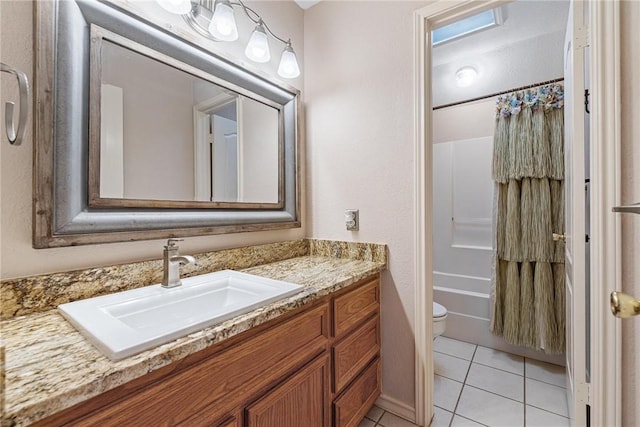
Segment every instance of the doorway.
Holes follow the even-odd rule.
[[[417,220],[416,257],[416,283],[426,283],[424,287],[416,285],[416,373],[416,410],[417,422],[427,425],[432,414],[433,380],[433,344],[431,330],[433,294],[432,219],[433,194],[430,176],[433,167],[432,136],[433,123],[431,86],[433,77],[431,66],[432,57],[431,30],[462,18],[506,4],[502,1],[472,2],[454,2],[448,1],[435,3],[415,13],[416,105],[419,119],[416,128],[416,216]],[[592,420],[596,424],[615,425],[615,400],[619,389],[619,382],[616,378],[616,368],[619,357],[613,347],[606,347],[607,341],[615,343],[618,335],[615,324],[600,303],[592,311],[593,316],[590,322],[593,347],[598,349],[593,356],[590,396],[587,403],[590,407]],[[616,246],[616,233],[607,235],[598,226],[615,227],[615,218],[606,215],[607,201],[602,196],[610,180],[603,172],[607,170],[613,175],[615,161],[610,158],[597,158],[591,157],[592,180],[599,174],[598,189],[592,188],[591,222],[595,232],[608,244]],[[614,99],[608,94],[599,100],[599,114],[590,124],[592,138],[591,151],[607,151],[616,149],[606,145],[598,136],[616,138],[615,128],[607,128],[604,124],[616,121],[609,111],[605,111],[606,107],[613,107]],[[615,19],[609,17],[607,7],[615,9],[615,5],[588,5],[591,11],[590,30],[593,47],[602,48],[608,43],[616,43],[601,36],[615,26]],[[602,247],[592,249],[591,278],[596,271],[598,276],[610,280],[615,277],[616,261],[602,257]],[[594,74],[615,69],[615,64],[601,60],[598,49],[592,56],[589,65]],[[609,283],[597,282],[590,290],[591,299],[601,301],[606,293],[615,283],[614,279]],[[606,93],[607,82],[601,78],[595,78],[593,84],[593,92]]]

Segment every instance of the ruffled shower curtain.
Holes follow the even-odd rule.
[[[563,353],[565,345],[565,296],[564,241],[553,241],[553,233],[564,234],[564,160],[563,85],[555,84],[498,97],[494,139],[493,170],[497,199],[494,204],[494,216],[496,235],[492,287],[492,314],[491,329],[494,334],[501,336],[509,343],[543,350],[548,353]]]

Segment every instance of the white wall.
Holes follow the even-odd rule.
[[[31,241],[32,194],[33,106],[31,102],[27,135],[22,147],[9,146],[4,136],[0,136],[0,279],[6,279],[44,273],[160,258],[163,242],[159,240],[34,250]],[[0,60],[26,72],[33,87],[33,3],[29,1],[0,1],[1,27],[2,34]],[[248,2],[260,13],[274,31],[286,37],[291,37],[302,68],[302,76],[287,82],[299,88],[303,87],[305,72],[302,62],[304,55],[303,30],[303,11],[295,3],[287,1]],[[294,239],[305,237],[305,203],[303,198],[303,227],[298,229],[264,232],[255,232],[187,238],[181,245],[182,252],[186,254],[210,250]],[[17,98],[16,82],[2,74],[2,98],[1,107],[4,111],[4,101]],[[222,50],[244,62],[243,56],[244,42],[240,40],[229,44],[215,44],[215,49]],[[265,66],[250,66],[264,71],[275,78],[280,47],[272,43],[275,58]],[[165,20],[169,14],[154,7],[156,18]],[[176,25],[183,25],[179,16]],[[241,36],[246,40],[249,31]],[[243,23],[243,28],[249,24]]]
[[[310,209],[308,235],[318,238],[387,243],[389,250],[389,269],[382,275],[382,322],[383,394],[409,408],[414,409],[414,341],[413,337],[415,276],[414,250],[415,228],[414,208],[413,71],[413,12],[427,2],[390,1],[368,2],[325,1],[305,11],[305,97],[307,101],[307,178]],[[360,209],[360,230],[356,232],[345,231],[344,208]]]

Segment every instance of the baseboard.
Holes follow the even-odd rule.
[[[375,404],[386,411],[390,412],[415,424],[416,418],[416,413],[415,408],[403,402],[397,400],[389,396],[382,394],[378,398]]]

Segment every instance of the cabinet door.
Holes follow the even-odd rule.
[[[326,427],[330,425],[329,380],[329,360],[327,355],[323,355],[266,394],[246,409],[247,427]]]

